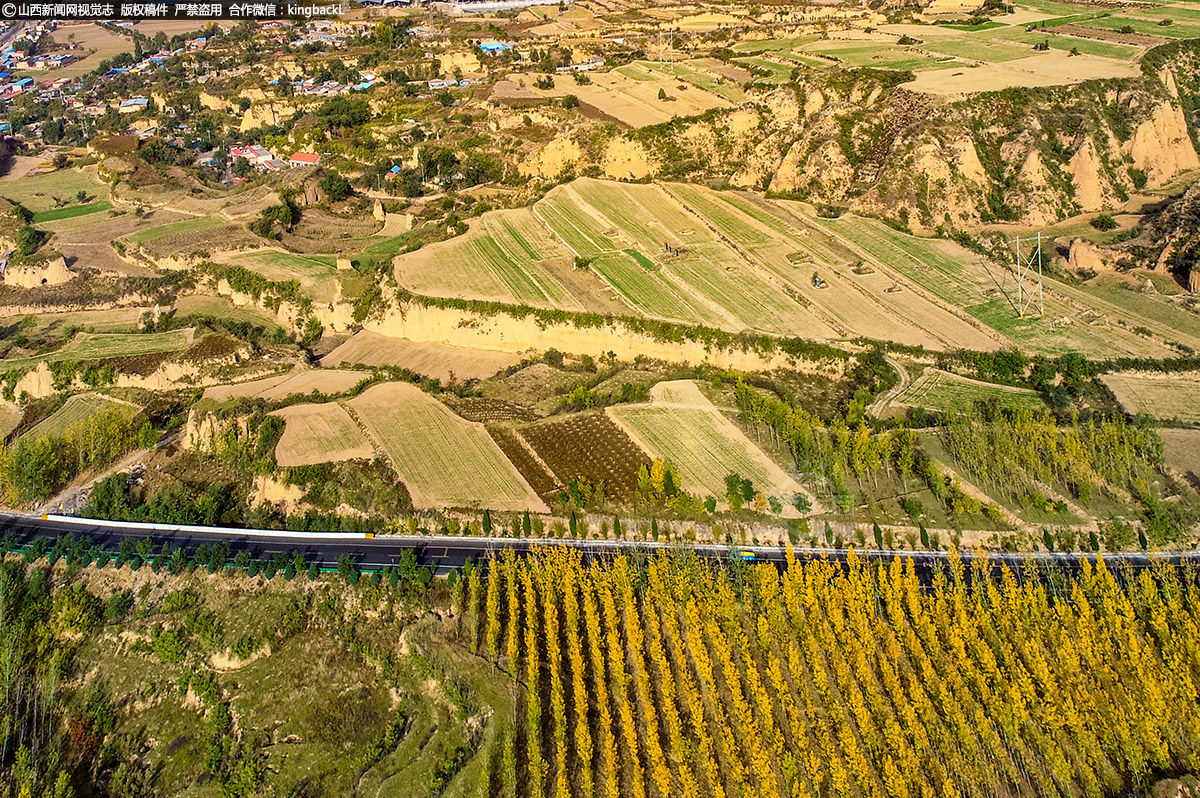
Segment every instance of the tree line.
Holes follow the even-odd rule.
[[[157,432],[143,416],[130,417],[128,412],[118,407],[91,413],[87,418],[71,424],[59,435],[22,436],[13,445],[0,448],[0,482],[11,505],[47,498],[77,475],[91,468],[105,464],[137,446],[152,447],[157,440]]]

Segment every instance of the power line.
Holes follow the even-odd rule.
[[[1019,236],[1014,238],[1014,242],[1016,262],[1017,312],[1022,319],[1036,311],[1037,316],[1044,316],[1044,300],[1042,258],[1042,238],[1040,230],[1036,236],[1023,239]],[[1022,241],[1031,246],[1028,257],[1022,256]]]

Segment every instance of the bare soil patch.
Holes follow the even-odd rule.
[[[462,380],[487,378],[520,361],[522,356],[516,354],[431,343],[418,343],[363,330],[321,359],[322,366],[353,365],[376,366],[399,366],[420,374],[450,383]]]

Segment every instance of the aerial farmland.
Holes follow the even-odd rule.
[[[1200,581],[1200,4],[1193,0],[940,0],[747,4],[645,0],[355,2],[295,12],[292,6],[181,4],[110,20],[0,19],[0,782],[4,796],[534,798],[1107,798],[1200,796]]]

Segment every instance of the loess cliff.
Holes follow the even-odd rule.
[[[1080,213],[1121,208],[1138,192],[1161,189],[1200,166],[1196,143],[1200,100],[1200,44],[1188,42],[1153,49],[1144,58],[1142,76],[1051,88],[1013,89],[945,99],[906,90],[907,73],[868,69],[799,75],[795,83],[755,93],[753,104],[632,131],[621,139],[638,148],[649,168],[631,176],[703,180],[759,189],[823,206],[893,219],[918,233],[976,228],[989,223],[1047,224]],[[605,157],[596,157],[596,165],[609,172]]]

